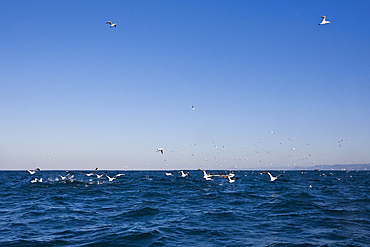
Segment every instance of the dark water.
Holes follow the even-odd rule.
[[[60,181],[54,171],[42,171],[32,175],[16,171],[2,171],[0,175],[0,246],[203,246],[370,246],[370,176],[368,171],[351,172],[335,171],[292,171],[282,172],[272,171],[273,175],[285,174],[272,183],[268,176],[257,171],[236,171],[237,182],[230,184],[227,179],[217,178],[212,181],[204,181],[201,171],[190,171],[191,177],[180,178],[177,173],[172,171],[173,176],[166,176],[164,171],[129,171],[112,182],[108,182],[107,178],[99,179],[75,173],[74,181]],[[36,177],[43,178],[43,182],[33,183],[29,182]],[[116,172],[108,170],[108,174],[113,176]]]

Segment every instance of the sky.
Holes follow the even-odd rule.
[[[102,170],[161,169],[172,170],[213,169],[288,169],[318,165],[349,164],[370,164],[370,69],[370,1],[237,1],[165,1],[50,1],[32,0],[16,1],[2,0],[0,7],[0,170],[32,169],[39,167],[43,170],[88,170],[97,167]],[[322,15],[326,15],[331,24],[319,25]],[[106,21],[117,23],[116,27],[110,28]],[[156,152],[157,148],[163,148],[165,153]]]

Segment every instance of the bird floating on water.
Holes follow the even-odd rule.
[[[111,23],[113,22],[110,21],[106,22],[106,24],[110,24],[110,29],[112,27],[116,27],[116,23]]]
[[[168,176],[173,176],[172,173],[165,173],[167,177]]]
[[[157,152],[161,152],[163,155],[164,149],[162,148],[157,148]]]
[[[41,171],[40,168],[36,168],[35,170],[28,170],[22,173],[23,174],[27,172],[28,172],[32,175],[36,173],[37,171]]]
[[[280,176],[284,177],[282,176],[284,175],[279,175],[275,177],[276,176],[272,176],[269,172],[263,172],[260,174],[264,174],[264,173],[269,175],[270,176],[270,180],[273,181],[274,181]]]
[[[322,20],[322,22],[317,25],[321,25],[328,24],[331,22],[326,20],[326,16],[321,16]]]

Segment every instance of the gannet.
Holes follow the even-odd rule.
[[[321,16],[322,20],[322,22],[317,25],[321,25],[328,24],[330,23],[330,21],[326,21],[326,16]]]
[[[27,172],[28,172],[32,175],[36,173],[38,171],[40,171],[40,168],[36,168],[36,169],[32,171],[33,170],[28,170],[22,173],[23,174]]]
[[[67,177],[71,172],[70,172],[64,176],[62,176],[56,173],[62,180],[65,180]]]
[[[98,169],[98,167],[96,167],[93,171],[87,174],[80,173],[80,174],[85,175],[89,177],[89,176],[93,176],[95,171],[99,170]]]
[[[194,108],[196,107],[192,106],[192,110],[196,109]]]
[[[42,182],[43,180],[43,178],[37,179],[39,178],[34,178],[36,179],[31,180],[31,183]]]
[[[106,24],[110,24],[110,29],[112,27],[116,27],[116,23],[113,24],[111,21],[107,21],[109,22],[106,22]]]
[[[273,181],[274,181],[280,176],[284,177],[282,176],[284,175],[279,175],[275,177],[273,176],[268,172],[263,172],[260,174],[264,174],[264,173],[269,175],[270,176],[270,180]]]
[[[101,175],[95,174],[97,177],[99,179],[104,176],[107,172],[102,173]]]
[[[233,180],[230,176],[227,177],[229,181],[229,183],[231,183],[235,182],[234,178]]]
[[[121,176],[126,174],[119,174],[117,171],[117,174],[113,177],[109,177],[108,175],[104,175],[108,178],[109,182],[115,181],[113,180],[117,179],[120,175]]]
[[[213,180],[212,177],[212,175],[206,173],[206,171],[201,169],[197,169],[203,172],[203,178],[207,180]]]
[[[185,174],[183,171],[179,171],[178,173],[181,173],[181,177],[184,177],[189,176],[190,178],[190,173],[189,172]]]
[[[165,173],[167,177],[168,176],[173,176],[172,173]]]
[[[161,152],[163,155],[164,149],[162,148],[157,148],[157,152]]]

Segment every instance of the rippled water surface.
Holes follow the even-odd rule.
[[[105,177],[99,179],[95,176],[88,177],[76,171],[72,172],[73,179],[61,180],[56,173],[66,175],[66,171],[40,171],[33,175],[16,171],[1,171],[0,176],[0,246],[196,246],[370,246],[370,176],[368,171],[271,171],[273,175],[284,174],[272,183],[267,174],[260,174],[260,171],[235,171],[236,181],[230,184],[226,178],[216,178],[212,181],[204,181],[202,171],[190,171],[191,177],[182,178],[174,171],[170,171],[174,176],[166,176],[165,171],[128,171],[122,176],[111,182]],[[30,183],[35,177],[44,178],[42,182]],[[107,171],[108,176],[113,176],[116,171]]]

